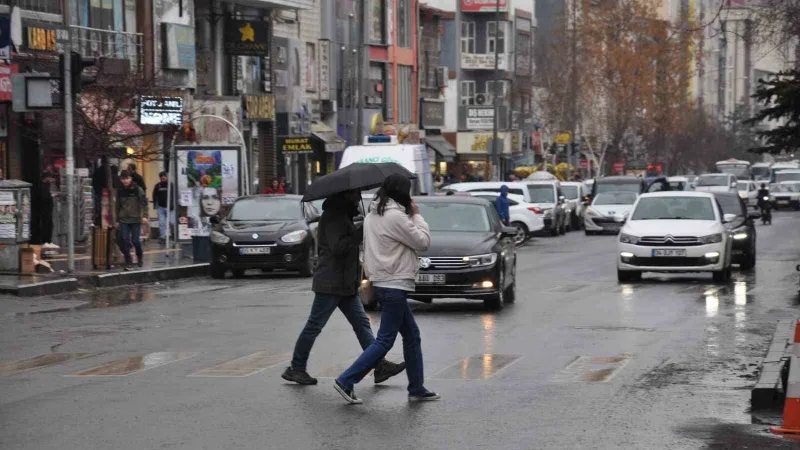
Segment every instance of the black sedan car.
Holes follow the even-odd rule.
[[[503,226],[495,209],[489,201],[480,198],[453,196],[415,197],[421,214],[429,225],[432,235],[431,247],[419,256],[419,272],[416,282],[416,292],[409,294],[410,298],[425,302],[438,298],[466,298],[483,300],[487,308],[494,309],[502,308],[504,304],[513,302],[515,298],[516,274],[516,249],[513,239],[516,233],[516,228]]]
[[[760,212],[747,209],[745,202],[736,192],[715,192],[714,194],[722,210],[723,214],[733,214],[737,217],[732,221],[725,224],[730,233],[733,238],[732,253],[732,262],[739,264],[742,269],[747,270],[752,269],[756,264],[756,231],[754,220],[760,218]]]
[[[311,276],[314,268],[313,249],[314,251],[313,234],[300,202],[301,195],[255,195],[237,198],[226,217],[217,220],[210,237],[212,248],[211,274],[213,278],[224,278],[227,270],[231,270],[234,276],[242,276],[247,269],[261,269],[265,271],[276,269],[299,271],[302,276]],[[311,204],[305,208],[314,208]]]

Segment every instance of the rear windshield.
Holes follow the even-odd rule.
[[[699,177],[697,182],[697,186],[727,186],[729,178],[727,175],[704,175]]]
[[[554,189],[552,185],[528,185],[528,188],[530,196],[530,203],[551,203],[555,202],[555,198]]]
[[[568,185],[562,185],[562,191],[565,197],[570,200],[578,199],[579,189],[578,191],[578,186]]]
[[[596,193],[600,193],[618,191],[632,192],[637,193],[641,193],[641,182],[603,182],[601,181],[597,183]]]
[[[715,220],[714,209],[711,199],[704,197],[650,197],[640,199],[630,220]]]

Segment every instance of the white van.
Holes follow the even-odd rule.
[[[434,191],[433,182],[427,150],[425,145],[412,145],[391,143],[387,144],[364,145],[347,147],[344,151],[339,167],[342,168],[354,163],[382,163],[393,162],[402,166],[417,176],[414,186],[414,195],[433,195]]]

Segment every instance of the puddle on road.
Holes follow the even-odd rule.
[[[487,353],[466,358],[451,366],[444,369],[429,378],[434,379],[469,380],[480,380],[487,379],[493,376],[503,369],[519,359],[522,355],[508,355]]]
[[[629,353],[613,356],[582,356],[577,358],[568,365],[560,372],[553,377],[553,382],[608,382],[629,362],[632,357]]]
[[[102,365],[69,375],[67,376],[125,376],[193,357],[198,353],[192,352],[156,352],[141,356],[137,356],[121,360],[113,361]]]
[[[65,362],[88,358],[101,353],[51,353],[23,360],[0,363],[0,376],[9,376],[58,364]]]
[[[266,352],[258,352],[247,356],[226,362],[210,368],[204,369],[189,375],[191,377],[246,377],[262,371],[281,363],[291,359],[291,353],[282,353],[278,354]]]
[[[653,332],[657,330],[654,328],[626,327],[628,326],[574,326],[570,328],[580,330],[603,331],[624,331],[647,332]]]
[[[576,285],[570,285],[558,286],[545,290],[545,292],[560,293],[570,293],[575,292],[582,289],[588,285],[582,284],[578,284]]]

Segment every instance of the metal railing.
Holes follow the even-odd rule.
[[[0,5],[9,6],[17,6],[24,10],[36,12],[61,15],[63,12],[62,6],[63,2],[60,0],[0,0]]]
[[[105,57],[121,59],[130,61],[132,72],[141,72],[143,60],[142,56],[143,34],[91,28],[76,26],[71,26],[72,50],[77,52],[86,57]]]

